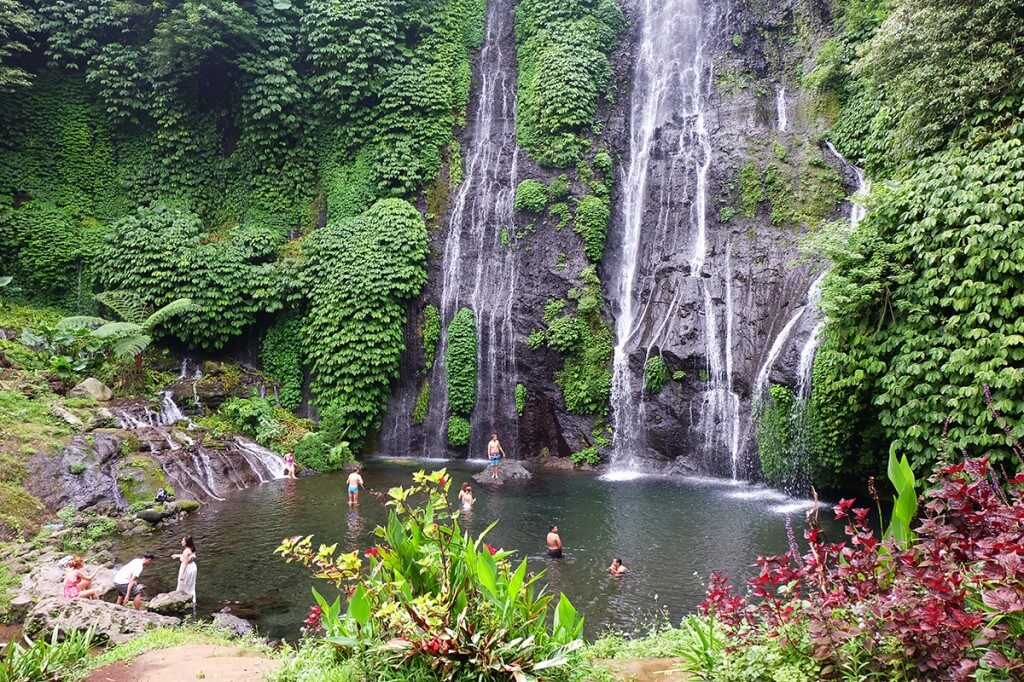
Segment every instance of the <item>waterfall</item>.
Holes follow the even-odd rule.
[[[261,483],[267,480],[285,478],[285,468],[283,459],[276,453],[251,441],[239,437],[234,439],[234,443],[259,477]],[[264,472],[267,477],[263,476]]]
[[[180,421],[186,421],[186,417],[174,401],[172,391],[164,391],[161,402],[160,411],[157,418],[157,424],[163,426],[168,426],[176,423]]]
[[[819,320],[813,328],[807,340],[801,349],[798,368],[798,382],[796,392],[798,398],[804,401],[809,395],[812,382],[813,364],[815,353],[820,342],[819,338],[824,326],[824,320]]]
[[[504,54],[502,45],[514,45],[513,31],[514,1],[496,0],[489,3],[486,38],[476,67],[479,90],[471,106],[464,176],[448,215],[441,273],[443,273],[441,303],[442,335],[431,378],[432,398],[426,425],[431,454],[446,452],[447,392],[445,382],[445,356],[447,349],[447,325],[462,306],[473,309],[477,335],[477,401],[471,417],[470,453],[481,453],[491,431],[498,431],[509,452],[516,451],[517,421],[514,402],[515,372],[514,335],[511,316],[516,280],[514,213],[513,201],[518,172],[518,149],[515,143],[516,72],[513,55]]]
[[[777,131],[782,132],[786,132],[788,125],[788,120],[785,96],[785,85],[780,85],[776,92]]]
[[[609,289],[616,310],[611,403],[614,422],[612,471],[635,471],[645,445],[641,380],[630,366],[630,358],[645,335],[648,354],[668,326],[665,320],[653,319],[639,303],[656,299],[655,291],[664,287],[671,301],[666,316],[677,308],[683,288],[701,290],[707,341],[708,389],[704,397],[705,432],[710,448],[716,440],[733,449],[733,413],[738,403],[731,389],[731,310],[727,310],[725,348],[720,343],[711,286],[703,272],[708,257],[706,213],[707,187],[712,154],[704,107],[712,69],[704,53],[704,34],[699,0],[643,0],[640,9],[640,36],[631,94],[629,163],[623,171],[617,256]],[[690,253],[683,277],[662,274],[650,266],[678,253]],[[727,309],[731,306],[731,283],[725,281]]]

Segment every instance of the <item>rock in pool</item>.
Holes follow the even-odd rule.
[[[474,475],[473,478],[478,484],[485,485],[501,485],[511,483],[521,483],[526,482],[532,479],[532,473],[528,470],[517,460],[504,459],[498,469],[498,477],[496,480],[491,478],[491,470],[489,465],[482,471]]]
[[[213,624],[217,627],[227,630],[237,636],[241,636],[254,631],[253,625],[247,621],[227,613],[221,613],[213,614]]]
[[[173,591],[156,595],[145,607],[150,611],[163,615],[182,616],[193,612],[193,601],[192,597],[189,593],[181,591]]]

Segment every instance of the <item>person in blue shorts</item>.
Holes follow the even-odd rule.
[[[358,495],[360,486],[365,485],[360,474],[361,468],[358,464],[355,469],[348,477],[347,482],[348,502],[350,506],[358,505]]]
[[[487,453],[490,461],[491,475],[492,480],[498,480],[498,471],[501,464],[501,461],[505,454],[496,434],[493,434],[487,446]]]

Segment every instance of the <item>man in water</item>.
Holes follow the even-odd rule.
[[[608,572],[614,576],[619,576],[623,575],[627,572],[627,568],[623,564],[621,558],[614,558],[611,564],[608,569]]]
[[[559,534],[558,528],[556,524],[552,524],[546,538],[547,548],[547,553],[550,558],[558,559],[563,557],[562,544]]]
[[[350,506],[358,505],[358,495],[360,486],[365,485],[360,474],[361,467],[357,464],[353,472],[349,475],[347,480],[348,502]]]
[[[136,558],[128,562],[115,574],[114,583],[118,593],[117,605],[127,604],[130,599],[133,603],[135,610],[141,610],[141,595],[143,586],[137,582],[144,567],[152,561],[155,555],[151,552],[147,552],[140,558]]]
[[[490,460],[491,476],[492,480],[498,480],[498,471],[501,464],[501,461],[505,454],[496,434],[493,434],[487,446],[487,453]]]

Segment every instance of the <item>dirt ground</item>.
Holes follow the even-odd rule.
[[[688,682],[692,679],[688,674],[674,669],[681,665],[683,659],[675,658],[649,658],[645,659],[613,660],[601,661],[601,665],[611,672],[616,678],[625,682]]]
[[[173,647],[151,651],[125,663],[117,663],[94,671],[86,678],[86,682],[193,682],[200,680],[223,682],[254,682],[260,680],[279,665],[277,661],[235,648],[209,645],[191,645]]]

